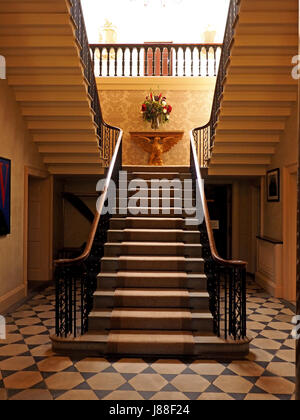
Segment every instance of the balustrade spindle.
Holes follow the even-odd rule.
[[[129,50],[129,73],[130,77],[132,77],[133,69],[133,59],[132,61],[133,50],[131,47]]]
[[[152,76],[155,76],[156,71],[155,73],[156,68],[155,70],[156,58],[156,48],[153,48],[152,51]]]
[[[102,62],[103,52],[102,48],[101,47],[99,51],[100,51],[99,66],[99,71],[100,77],[101,77],[103,73],[102,72]]]
[[[206,75],[208,78],[209,74],[209,50],[210,49],[206,48]]]
[[[126,48],[122,48],[122,76],[125,76],[125,66],[126,52]]]
[[[139,78],[140,74],[140,55],[142,51],[141,49],[137,49],[137,75]]]
[[[118,49],[114,49],[115,64],[114,65],[115,73],[115,77],[117,77],[118,73],[118,54],[119,50]]]

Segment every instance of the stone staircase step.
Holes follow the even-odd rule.
[[[163,246],[163,242],[182,242],[186,244],[200,244],[200,232],[195,230],[196,231],[185,231],[181,229],[125,229],[121,230],[108,230],[108,242],[115,242],[134,241],[138,242],[147,241],[151,241],[156,242],[160,241]]]
[[[107,355],[145,356],[149,355],[156,356],[194,356],[198,359],[212,360],[239,360],[245,358],[249,352],[249,338],[239,342],[234,342],[217,337],[212,333],[194,333],[190,331],[125,330],[117,330],[107,331],[91,330],[83,336],[75,338],[63,338],[52,336],[51,338],[55,351],[59,353],[72,352],[75,354],[83,353],[84,355],[99,356],[99,354]]]
[[[187,203],[189,208],[196,206],[196,201],[193,197],[192,194],[188,195],[188,193],[182,194],[174,196],[165,195],[159,194],[155,195],[148,194],[144,196],[140,193],[138,197],[142,197],[142,203],[150,207],[173,208],[182,208],[186,205],[185,200]],[[129,192],[127,198],[128,199],[127,203],[131,206],[130,198],[137,193],[130,194],[129,196]],[[117,195],[116,206],[118,208],[120,207],[119,202],[123,203]],[[141,201],[137,201],[138,205]],[[191,198],[187,201],[189,196]],[[133,204],[135,205],[136,201]]]
[[[148,256],[121,256],[119,257],[103,257],[101,261],[101,272],[133,271],[183,271],[195,273],[204,273],[204,260],[201,258],[191,258],[168,256],[170,257]]]
[[[195,217],[196,213],[195,208],[170,207],[144,207],[137,205],[136,207],[118,208],[113,208],[113,213],[118,215],[120,217],[126,217],[130,216],[139,217],[147,217],[151,216],[156,217],[166,217],[170,218],[174,217],[176,218],[181,217],[185,218],[188,217]]]
[[[192,258],[198,258],[202,256],[202,245],[198,244],[186,244],[178,242],[163,243],[159,242],[133,242],[111,243],[105,243],[104,252],[104,256],[109,256],[142,255],[151,256],[155,255],[162,256],[182,256]]]
[[[209,304],[209,296],[207,292],[197,290],[190,291],[186,289],[164,289],[160,288],[138,289],[125,289],[118,288],[115,290],[98,289],[94,295],[94,309],[120,307],[126,307],[135,308],[139,307],[144,308],[178,308],[201,309],[206,309]]]
[[[136,229],[181,229],[185,231],[193,231],[197,230],[200,223],[199,220],[192,219],[192,224],[189,218],[184,219],[181,217],[173,218],[169,217],[121,217],[113,216],[110,221],[110,229],[122,230],[127,228]]]
[[[213,319],[211,314],[205,310],[174,309],[172,308],[123,308],[115,307],[111,310],[106,309],[98,310],[94,310],[90,313],[89,320],[89,327],[93,330],[123,330],[138,329],[142,330],[146,329],[161,330],[179,330],[198,331],[205,332],[213,330]]]
[[[107,350],[108,354],[145,355],[170,355],[174,356],[179,355],[193,355],[195,347],[193,333],[190,331],[176,331],[136,330],[127,331],[125,330],[116,330],[109,333],[107,340]]]
[[[149,272],[130,272],[120,271],[115,273],[110,272],[104,273],[103,272],[98,275],[98,289],[102,289],[113,290],[117,288],[148,288],[177,289],[198,290],[207,290],[207,278],[205,274],[188,274],[185,272],[169,272],[155,271]]]
[[[189,196],[193,196],[193,191],[194,190],[187,188],[183,190],[183,188],[151,188],[151,186],[148,188],[139,188],[141,187],[135,188],[126,189],[120,188],[122,189],[117,190],[117,197],[121,196],[122,197],[127,196],[128,198],[133,196],[137,194],[138,192],[141,196],[150,198],[153,197],[168,197],[172,198],[177,197],[184,196],[184,193]]]
[[[137,179],[141,179],[146,181],[151,180],[172,180],[170,181],[178,180],[191,179],[191,173],[189,172],[165,172],[159,171],[155,172],[147,171],[146,172],[142,171],[135,171],[133,172],[128,172],[128,180]]]

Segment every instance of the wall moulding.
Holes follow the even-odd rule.
[[[135,90],[148,91],[152,89],[155,90],[174,90],[180,91],[182,90],[199,91],[215,90],[216,77],[143,77],[97,77],[97,82],[98,90],[102,91],[117,90],[117,91],[124,90]]]
[[[267,238],[261,237],[257,237],[257,270],[255,274],[255,279],[257,283],[274,296],[278,298],[282,298],[282,265],[283,243],[280,241],[271,240]]]

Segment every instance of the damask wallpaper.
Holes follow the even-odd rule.
[[[159,130],[162,131],[185,131],[184,137],[171,151],[164,155],[164,163],[167,165],[189,165],[190,154],[189,143],[189,133],[191,129],[205,124],[209,121],[214,91],[211,87],[206,87],[206,91],[202,86],[202,90],[196,91],[180,91],[176,90],[162,91],[163,95],[167,97],[168,103],[172,105],[173,109],[169,123],[162,125]],[[129,132],[134,131],[151,131],[151,125],[142,120],[141,106],[149,91],[136,90],[125,90],[119,91],[105,90],[99,92],[104,119],[108,123],[122,128],[124,132],[123,153],[123,165],[147,165],[148,154],[145,152],[131,140]]]

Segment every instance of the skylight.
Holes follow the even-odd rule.
[[[125,43],[164,42],[185,43],[199,43],[204,42],[204,32],[208,30],[216,33],[214,42],[222,42],[228,12],[229,0],[165,0],[166,7],[162,6],[161,0],[148,0],[149,4],[145,7],[145,0],[82,0],[82,4],[90,43],[105,42],[105,37],[100,35],[105,24],[110,23],[116,29],[116,43]]]

